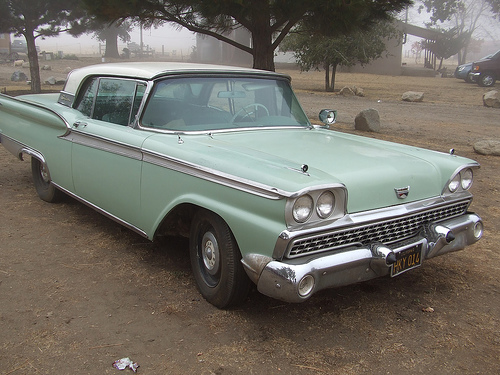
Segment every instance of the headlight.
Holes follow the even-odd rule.
[[[311,196],[306,194],[298,198],[294,203],[292,212],[294,220],[299,223],[303,223],[307,221],[310,217],[312,213],[313,209],[313,200]]]
[[[460,172],[461,178],[461,186],[463,190],[467,190],[471,187],[473,180],[473,173],[472,169],[468,168]]]
[[[448,185],[448,187],[449,191],[453,193],[457,191],[461,183],[460,174],[458,173],[450,182]]]
[[[335,203],[335,198],[334,194],[330,191],[325,191],[325,192],[321,194],[317,201],[317,203],[316,210],[318,215],[321,219],[325,219],[329,217],[332,213],[334,211]]]
[[[470,168],[466,168],[461,170],[449,181],[448,185],[448,189],[451,193],[455,193],[459,190],[463,191],[468,190],[472,186],[473,180],[473,170]]]

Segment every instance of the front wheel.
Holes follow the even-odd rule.
[[[32,175],[35,189],[39,197],[43,200],[47,202],[52,203],[59,201],[62,197],[63,193],[59,190],[52,184],[47,166],[36,158],[32,157],[31,162]]]
[[[479,78],[479,85],[485,87],[489,87],[494,85],[495,83],[495,78],[493,74],[489,73],[483,73]]]
[[[218,308],[227,308],[243,303],[248,294],[251,283],[243,268],[241,261],[241,255],[235,239],[230,229],[223,219],[211,212],[201,209],[195,216],[192,222],[189,241],[191,265],[199,291],[206,300]]]

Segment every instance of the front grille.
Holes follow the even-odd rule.
[[[468,201],[463,201],[454,204],[420,212],[396,218],[354,227],[343,228],[335,231],[311,236],[304,238],[297,238],[291,242],[288,257],[293,258],[303,255],[336,249],[349,246],[362,245],[367,245],[374,242],[380,242],[386,244],[394,243],[414,236],[423,229],[426,224],[440,221],[464,214],[470,202]]]

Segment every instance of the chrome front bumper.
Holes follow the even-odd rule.
[[[389,246],[379,243],[370,244],[370,246],[344,249],[340,251],[312,255],[308,257],[279,261],[264,256],[252,254],[245,256],[242,261],[249,276],[256,284],[260,292],[273,298],[289,302],[301,302],[306,300],[319,290],[353,284],[390,274],[392,259],[396,253],[416,244],[422,244],[422,259],[427,259],[450,252],[460,250],[476,242],[482,237],[483,225],[481,218],[472,212],[467,214],[435,224],[429,225],[419,236],[399,247]]]

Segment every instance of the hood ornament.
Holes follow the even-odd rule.
[[[399,199],[404,199],[408,197],[410,189],[410,186],[406,186],[408,187],[398,188],[396,188],[394,189],[397,197]]]
[[[301,173],[307,176],[310,176],[309,172],[308,174],[309,166],[307,164],[303,164],[298,168],[286,167],[287,169]]]

